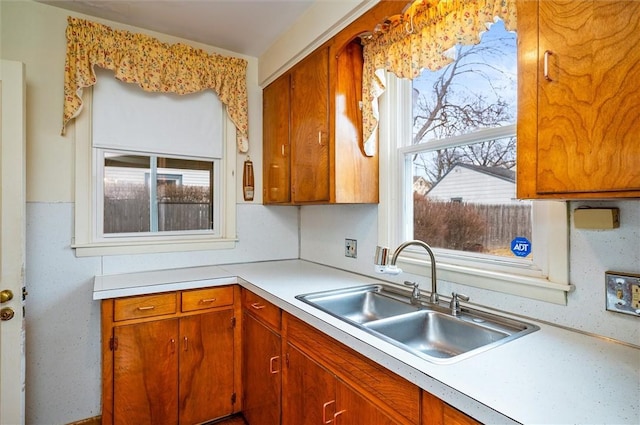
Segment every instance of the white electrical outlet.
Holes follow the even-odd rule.
[[[357,257],[357,240],[353,239],[345,239],[345,255],[346,257],[355,258]]]

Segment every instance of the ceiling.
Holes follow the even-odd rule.
[[[39,0],[40,2],[72,11],[198,42],[254,57],[260,57],[316,0]]]

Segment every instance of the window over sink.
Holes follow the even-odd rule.
[[[423,240],[435,249],[440,278],[447,281],[505,292],[563,304],[568,290],[568,246],[567,211],[565,202],[530,201],[516,199],[516,171],[517,67],[516,33],[506,31],[500,20],[485,31],[478,45],[458,45],[448,52],[455,60],[438,71],[423,70],[420,76],[411,81],[400,79],[389,73],[387,93],[381,98],[381,158],[387,157],[388,168],[382,168],[380,181],[390,183],[381,186],[380,223],[379,235],[381,244],[395,246],[407,239]],[[399,259],[404,270],[411,271],[420,264],[420,274],[427,259],[421,251],[410,252]]]

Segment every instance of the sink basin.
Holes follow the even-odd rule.
[[[420,307],[409,303],[408,297],[392,291],[381,285],[371,285],[369,286],[321,292],[296,296],[301,300],[341,319],[361,324],[407,313],[418,311]]]
[[[453,363],[521,337],[536,330],[540,327],[528,323],[464,307],[459,315],[453,316],[447,307],[425,303],[418,305],[411,304],[408,292],[390,285],[368,285],[368,286],[326,291],[300,295],[296,297],[302,301],[366,331],[377,337],[419,357],[434,363]]]
[[[479,323],[474,322],[474,318],[466,317],[458,317],[431,310],[424,310],[413,313],[398,316],[368,324],[367,328],[380,334],[391,342],[397,344],[419,356],[429,360],[438,359],[449,359],[483,348],[488,349],[495,343],[503,340],[525,330],[526,326],[519,326],[512,324],[488,322],[484,319],[475,318]]]

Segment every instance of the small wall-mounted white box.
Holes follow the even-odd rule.
[[[619,208],[579,208],[574,210],[574,225],[576,229],[599,229],[601,230],[618,228],[620,226],[619,215]]]

